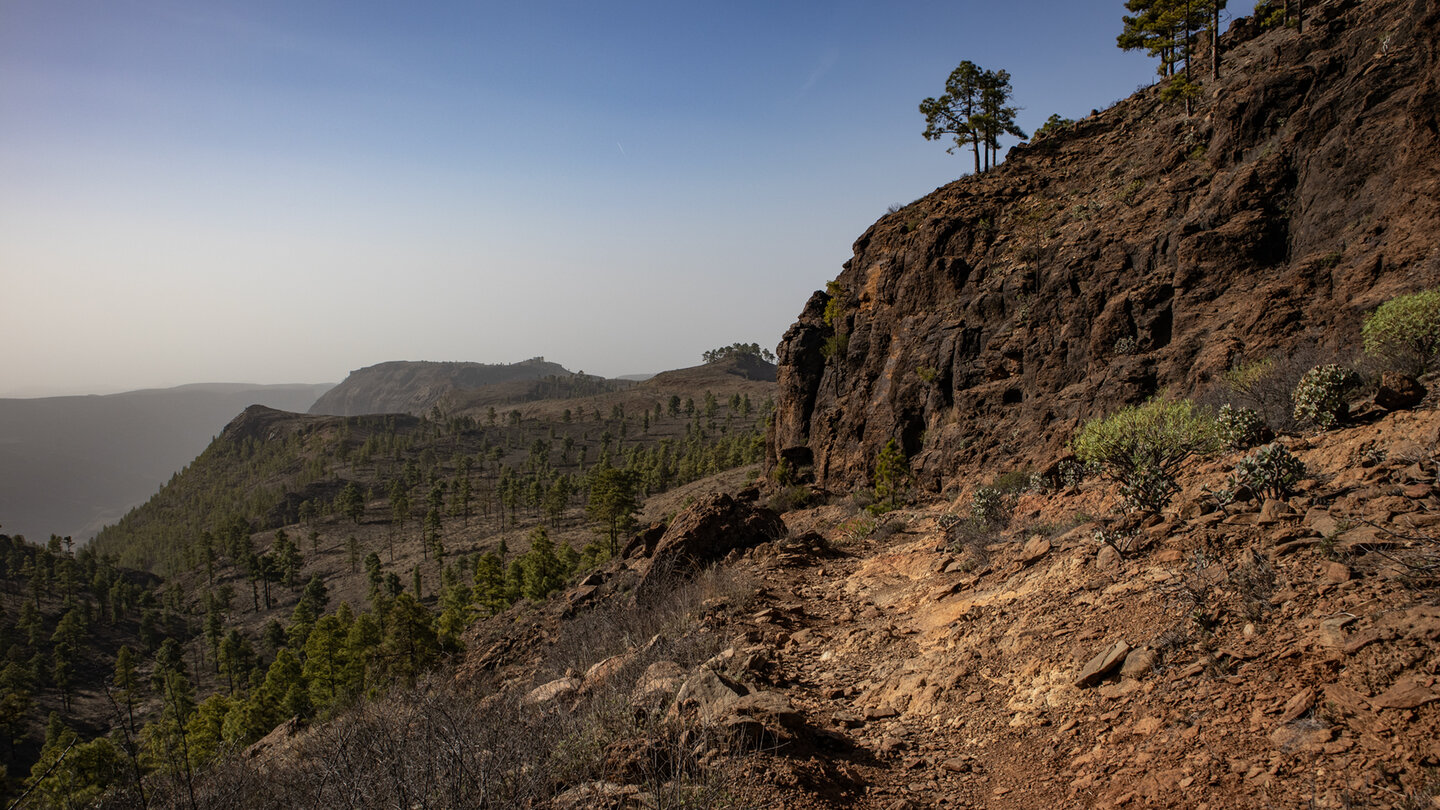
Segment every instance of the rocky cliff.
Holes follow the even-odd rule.
[[[342,416],[383,413],[406,413],[421,415],[455,392],[520,380],[533,380],[552,375],[570,375],[564,367],[539,358],[511,364],[486,364],[466,362],[440,362],[396,361],[377,364],[351,372],[343,382],[318,399],[310,409],[309,413]]]
[[[1324,352],[1353,352],[1363,314],[1387,298],[1440,281],[1440,70],[1437,66],[1437,0],[1332,0],[1315,5],[1302,34],[1287,28],[1260,30],[1249,18],[1239,18],[1222,39],[1224,75],[1208,83],[1192,114],[1161,101],[1161,86],[1151,87],[1055,135],[1015,149],[997,170],[956,181],[879,220],[859,239],[839,278],[812,297],[779,346],[779,404],[769,457],[812,468],[820,484],[838,487],[866,482],[878,450],[891,438],[900,440],[920,483],[945,489],[982,464],[1043,465],[1053,460],[1081,421],[1165,389],[1190,395],[1236,362],[1286,357],[1308,347]]]

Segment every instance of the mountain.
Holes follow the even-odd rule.
[[[444,415],[376,414],[349,416],[292,413],[257,405],[235,416],[197,458],[148,500],[96,535],[92,549],[128,566],[173,577],[195,567],[199,539],[239,517],[257,534],[285,528],[333,551],[322,574],[346,581],[345,591],[364,596],[364,579],[345,566],[339,549],[353,535],[367,551],[384,549],[389,564],[401,545],[401,559],[425,559],[418,532],[434,497],[450,504],[435,520],[446,525],[445,545],[457,554],[484,550],[506,537],[518,547],[536,524],[548,525],[558,539],[572,538],[580,547],[593,538],[581,513],[590,472],[611,466],[630,472],[641,495],[661,492],[720,471],[758,462],[763,455],[764,422],[774,404],[774,366],[742,357],[662,374],[637,385],[581,375],[495,383],[475,389],[455,389],[435,401]],[[341,520],[339,495],[352,484],[377,514],[362,523]],[[410,507],[397,518],[390,500],[397,482],[403,485]],[[492,405],[494,391],[507,392],[503,410]],[[548,398],[528,396],[536,384],[551,390]],[[454,502],[463,483],[467,494],[463,508]],[[406,524],[412,529],[411,544],[403,541]],[[458,509],[471,513],[456,521]]]
[[[549,376],[570,376],[570,372],[558,365],[539,357],[512,364],[488,364],[464,362],[395,361],[382,363],[353,371],[338,385],[314,402],[309,413],[343,416],[384,413],[423,414],[453,392],[480,388],[514,381],[535,380]]]
[[[0,522],[9,535],[21,534],[43,542],[51,533],[83,539],[142,502],[198,454],[235,414],[253,403],[302,412],[332,384],[260,385],[219,383],[144,390],[101,396],[75,396],[0,400]]]
[[[879,220],[854,243],[854,254],[825,292],[815,293],[778,348],[780,399],[769,458],[812,470],[822,485],[840,487],[867,482],[879,449],[895,437],[924,485],[937,491],[957,485],[982,465],[1045,466],[1053,462],[1080,422],[1161,391],[1196,394],[1230,367],[1270,359],[1280,367],[1313,361],[1357,345],[1361,317],[1389,297],[1440,283],[1435,237],[1440,219],[1440,67],[1436,67],[1435,4],[1327,2],[1308,10],[1303,36],[1290,28],[1263,30],[1250,18],[1239,19],[1222,39],[1224,74],[1207,85],[1192,114],[1162,100],[1162,87],[1147,88],[1051,137],[1014,149],[999,168],[954,182]]]

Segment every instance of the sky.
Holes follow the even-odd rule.
[[[911,202],[967,172],[970,158],[923,139],[919,100],[942,93],[945,78],[960,60],[1011,72],[1021,127],[1031,132],[1052,113],[1078,119],[1154,81],[1153,61],[1115,48],[1124,2],[798,0],[379,3],[365,0],[0,0],[0,397],[96,393],[199,382],[337,382],[353,369],[391,360],[514,362],[541,355],[572,370],[614,376],[695,365],[707,349],[740,341],[773,348],[812,292],[839,273],[855,239],[892,204]]]

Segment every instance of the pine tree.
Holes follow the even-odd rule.
[[[938,140],[946,136],[953,136],[955,143],[946,152],[967,146],[973,150],[976,174],[998,164],[999,138],[1004,135],[1027,137],[1014,121],[1018,108],[1009,104],[1013,93],[1008,71],[987,71],[967,60],[961,62],[946,81],[946,92],[939,97],[927,98],[920,103],[920,111],[925,116],[927,125],[923,135],[927,140]]]

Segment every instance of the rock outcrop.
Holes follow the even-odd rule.
[[[664,588],[671,580],[688,578],[707,564],[719,561],[732,551],[747,548],[782,537],[787,533],[782,519],[772,510],[735,499],[726,493],[708,497],[694,504],[676,516],[654,547],[649,566],[636,591],[639,597],[644,598]]]
[[[1333,0],[1314,6],[1303,30],[1264,30],[1241,18],[1222,39],[1226,70],[1188,117],[1151,87],[1055,135],[1014,150],[997,170],[959,180],[877,221],[854,245],[854,255],[834,283],[811,298],[779,347],[779,400],[769,460],[812,469],[819,484],[833,488],[867,482],[878,450],[893,437],[901,443],[921,483],[938,490],[984,464],[1046,464],[1083,420],[1166,389],[1190,395],[1234,363],[1351,349],[1364,313],[1391,296],[1440,282],[1440,73],[1436,55],[1440,8],[1434,0]]]

